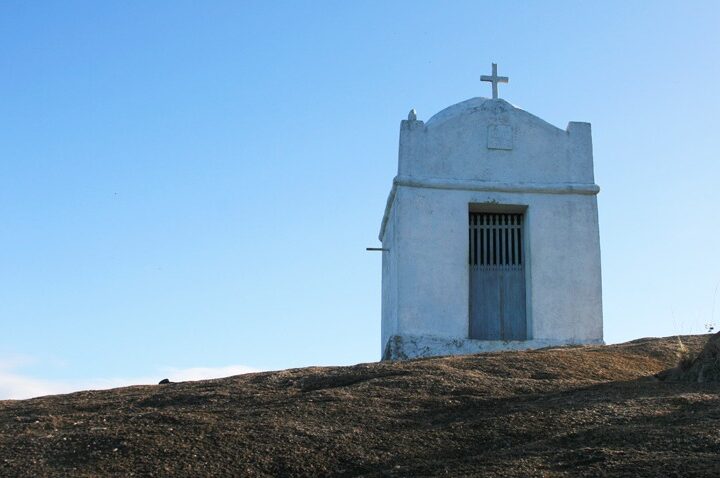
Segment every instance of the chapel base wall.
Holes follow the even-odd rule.
[[[523,341],[487,341],[457,338],[438,337],[423,335],[392,335],[385,345],[382,360],[403,360],[428,357],[454,355],[460,355],[513,350],[527,350],[551,347],[587,345],[604,345],[603,339],[577,339],[573,340],[559,339],[535,339]]]

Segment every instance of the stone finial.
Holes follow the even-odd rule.
[[[415,109],[413,107],[408,114],[408,118],[406,118],[410,121],[416,121],[417,119],[417,114]]]

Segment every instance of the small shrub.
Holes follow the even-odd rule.
[[[680,370],[685,371],[689,370],[693,363],[693,359],[690,355],[689,351],[682,341],[678,335],[678,349],[676,353],[678,360],[678,366]]]

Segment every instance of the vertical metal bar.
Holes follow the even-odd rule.
[[[505,235],[504,242],[504,263],[506,266],[510,264],[510,256],[509,249],[510,251],[509,242],[510,244],[509,237],[510,232],[509,221],[509,215],[506,214],[504,218],[504,237]]]
[[[512,263],[514,266],[517,265],[517,229],[518,231],[517,222],[517,215],[513,215],[513,221],[512,219],[513,224],[512,245],[513,249],[512,254]]]
[[[495,239],[496,235],[495,230],[495,216],[493,213],[490,217],[490,234],[491,232],[490,241],[490,265],[495,265],[495,258],[496,260],[495,251]]]
[[[499,214],[498,217],[498,265],[502,267],[503,261],[502,259],[503,255],[503,215]]]
[[[502,225],[501,227],[502,220],[502,216],[498,214],[496,217],[497,243],[496,241],[496,265],[500,266],[502,263]]]
[[[523,265],[523,235],[524,229],[523,222],[524,224],[523,216],[519,217],[520,226],[518,230],[518,265]]]
[[[501,264],[501,231],[500,226],[501,220],[500,215],[495,215],[495,223],[494,228],[496,236],[495,237],[495,258],[494,262],[496,266]]]
[[[503,215],[499,213],[498,218],[498,260],[497,262],[499,266],[502,266],[503,262]]]
[[[490,249],[491,245],[491,232],[489,227],[490,221],[490,215],[484,215],[485,227],[486,246],[485,265],[491,265],[491,254]]]
[[[509,264],[514,266],[514,228],[515,230],[514,221],[514,215],[510,215],[509,221],[510,225],[509,226],[510,230],[509,247]]]
[[[478,232],[479,236],[478,255],[478,265],[483,265],[484,249],[484,238],[483,225],[482,227],[483,221],[483,215],[478,213]]]
[[[516,216],[516,247],[515,245],[516,251],[516,265],[521,265],[520,256],[520,238],[522,234],[522,226],[521,215]]]
[[[484,218],[485,227],[484,225],[486,244],[485,265],[491,265],[491,232],[489,227],[490,221],[490,216],[485,213]]]
[[[480,242],[478,246],[478,265],[482,265],[483,263],[483,257],[484,253],[483,249],[485,246],[485,241],[483,240],[482,219],[482,215],[479,215],[478,228],[480,229],[479,233],[480,237],[478,238]]]
[[[505,216],[503,213],[500,217],[500,231],[501,236],[500,249],[500,263],[503,267],[506,264],[504,259],[506,247],[505,246],[506,229],[505,224]]]

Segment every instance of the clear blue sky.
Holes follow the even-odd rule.
[[[238,365],[262,369],[374,361],[380,357],[380,255],[365,252],[364,247],[377,245],[377,233],[396,164],[399,122],[413,106],[422,120],[459,100],[491,94],[489,85],[478,80],[494,60],[511,83],[501,86],[501,97],[562,128],[570,121],[592,122],[600,210],[606,342],[618,342],[640,337],[702,332],[705,322],[720,322],[720,292],[712,319],[713,294],[720,279],[720,120],[720,2],[440,2],[4,1],[0,11],[0,380],[87,384],[99,379],[146,377],[161,379],[165,370]]]

